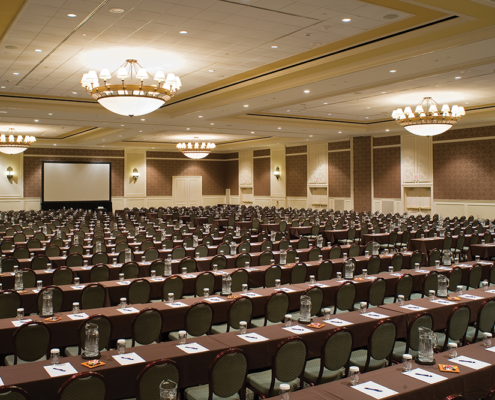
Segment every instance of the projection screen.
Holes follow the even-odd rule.
[[[42,202],[86,202],[111,201],[111,163],[107,162],[61,162],[43,161],[42,166]]]

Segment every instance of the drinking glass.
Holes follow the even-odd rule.
[[[250,263],[251,262],[247,261],[245,263],[245,268],[249,268],[250,267]]]
[[[203,291],[203,296],[204,298],[208,298],[209,296],[209,288],[204,288]]]
[[[247,322],[245,321],[240,321],[239,324],[239,328],[240,334],[246,334],[247,328]]]
[[[286,314],[285,317],[284,322],[285,320],[285,325],[286,327],[290,327],[292,323],[292,315],[290,314]]]
[[[462,295],[462,287],[463,289],[462,285],[459,285],[455,288],[457,289],[456,292],[457,295]]]
[[[117,342],[117,346],[118,354],[122,355],[123,354],[125,353],[126,345],[126,340],[124,339],[119,339]]]
[[[435,300],[435,290],[429,290],[429,298],[431,301]]]
[[[487,291],[488,289],[488,282],[489,281],[486,280],[482,281],[482,287],[484,291]]]
[[[367,257],[369,257],[369,251],[365,251],[365,254],[363,254]]]
[[[457,343],[448,343],[448,356],[449,358],[453,358],[457,357]]]
[[[331,309],[329,308],[324,308],[323,313],[324,311],[324,318],[325,320],[329,320],[331,317]]]
[[[486,332],[484,333],[483,334],[483,343],[484,347],[488,348],[491,347],[492,343],[492,335],[490,332]]]
[[[60,355],[60,351],[58,348],[54,348],[50,350],[51,358],[51,363],[52,365],[56,365],[59,364]]]
[[[242,289],[243,293],[247,293],[248,291],[248,284],[242,284]]]
[[[281,400],[289,400],[290,392],[290,385],[288,384],[280,384],[279,388],[279,392]]]
[[[74,284],[77,286],[79,286],[80,282],[80,277],[75,277],[74,280]]]
[[[389,266],[388,269],[388,271],[391,275],[394,271],[394,267],[393,266]]]
[[[168,303],[171,304],[174,302],[174,293],[168,293]]]
[[[17,311],[17,315],[16,319],[20,321],[24,319],[24,308],[18,308]]]
[[[347,253],[343,253],[342,259],[343,258],[345,260],[347,260],[348,256],[348,254]]]
[[[124,273],[119,273],[119,281],[122,282],[124,281]]]
[[[440,260],[435,260],[435,268],[439,268],[440,264]]]
[[[212,269],[214,272],[218,271],[218,266],[215,262],[215,264],[213,264]]]
[[[367,269],[363,269],[362,272],[363,277],[366,277],[368,272]]]
[[[316,282],[315,276],[313,275],[311,275],[309,276],[310,280],[310,284],[315,284]]]
[[[47,270],[50,271],[52,270],[52,263],[50,262],[48,263],[47,264]]]
[[[351,386],[358,384],[359,380],[359,376],[360,372],[359,371],[359,367],[355,366],[351,366],[349,369],[349,377]]]
[[[186,331],[182,330],[180,331],[179,332],[179,344],[183,345],[184,344],[186,343],[187,333]]]
[[[475,255],[475,260],[476,262],[480,261],[480,255]]]
[[[404,304],[404,295],[398,295],[398,300],[399,306],[403,306]]]
[[[75,314],[79,313],[80,310],[79,306],[79,302],[73,302],[73,306],[72,313]]]
[[[156,278],[156,270],[151,270],[151,277],[152,279]]]
[[[270,265],[274,265],[275,264],[275,260],[274,259],[270,259]]]
[[[410,371],[412,368],[412,355],[408,354],[403,354],[402,360],[403,366],[403,371],[406,372]]]
[[[43,284],[42,280],[37,280],[37,289],[40,290],[42,289],[43,285]]]
[[[362,313],[366,313],[367,309],[367,302],[360,302],[360,312]]]
[[[336,277],[337,279],[341,279],[342,277],[342,272],[336,272]]]
[[[419,271],[420,269],[420,264],[419,263],[415,263],[415,271]]]
[[[113,259],[113,265],[116,265],[117,263],[117,259],[115,256]]]
[[[187,275],[187,267],[182,267],[182,273],[183,275]]]
[[[280,279],[276,279],[275,282],[275,288],[280,288],[281,284],[281,283]]]
[[[421,234],[421,238],[425,238],[425,235],[423,234]]]
[[[121,297],[123,298],[120,298],[120,308],[126,308],[127,306],[127,302],[126,304],[127,299],[125,297]]]

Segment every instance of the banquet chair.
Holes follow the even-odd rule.
[[[201,273],[196,277],[195,284],[195,290],[194,297],[203,297],[205,288],[209,289],[209,294],[212,295],[214,294],[215,280],[215,275],[210,272],[206,271]]]
[[[159,258],[160,256],[160,255],[157,249],[153,247],[152,248],[150,247],[144,251],[143,260],[144,261],[148,262],[153,261]]]
[[[408,274],[404,274],[404,275],[400,277],[396,284],[395,288],[395,292],[394,296],[385,297],[384,304],[389,304],[397,302],[399,295],[403,295],[405,301],[409,300],[411,296],[414,282],[412,275]]]
[[[110,273],[109,268],[107,265],[103,264],[97,264],[92,267],[91,266],[90,275],[90,282],[97,282],[108,281]]]
[[[378,255],[374,255],[369,258],[366,267],[368,275],[374,275],[379,273],[380,266],[381,260],[379,256]]]
[[[162,241],[162,249],[172,249],[174,248],[174,244],[173,240],[170,239],[166,239]]]
[[[460,305],[453,308],[447,320],[447,326],[444,332],[437,332],[436,335],[438,340],[438,344],[436,350],[441,352],[446,350],[448,343],[454,342],[458,344],[458,346],[464,345],[466,341],[466,335],[470,317],[470,310],[468,306],[464,305]]]
[[[298,240],[297,245],[297,249],[304,249],[309,248],[309,242],[308,238],[304,237],[302,237]]]
[[[0,389],[0,399],[5,400],[30,400],[30,397],[27,392],[23,389],[19,387],[15,386],[1,386]]]
[[[72,356],[81,355],[85,347],[86,333],[86,325],[89,323],[98,325],[98,333],[99,337],[98,344],[98,348],[100,352],[105,349],[110,350],[110,341],[112,333],[113,325],[110,319],[106,316],[99,314],[95,314],[90,316],[86,319],[82,321],[78,328],[78,346],[70,346],[66,348],[65,353],[66,357]]]
[[[88,285],[81,291],[80,302],[79,300],[82,311],[83,310],[98,308],[102,308],[104,306],[106,298],[106,289],[101,284],[97,283],[93,283]]]
[[[17,233],[13,235],[13,239],[14,243],[22,242],[26,242],[26,235],[22,233]],[[8,234],[7,236],[9,236]]]
[[[105,252],[96,252],[98,253],[94,253],[91,259],[91,265],[102,264],[108,264],[109,260],[108,254]]]
[[[21,296],[16,291],[12,290],[2,290],[0,293],[0,318],[15,318],[17,314],[17,309],[21,307]]]
[[[403,255],[400,253],[395,253],[391,260],[391,264],[389,264],[393,266],[394,273],[395,272],[401,271],[403,263]]]
[[[448,288],[449,292],[454,292],[457,290],[457,286],[461,285],[462,277],[463,273],[461,267],[457,266],[458,267],[453,267],[448,277],[449,279],[449,284]]]
[[[29,322],[22,325],[16,329],[13,335],[13,341],[14,355],[6,355],[4,362],[6,366],[21,364],[48,359],[50,346],[51,334],[50,330],[44,322],[38,321],[34,322]]]
[[[237,254],[248,253],[250,252],[251,246],[249,242],[243,241],[245,242],[241,242],[237,247]]]
[[[129,246],[127,242],[126,241],[122,241],[118,243],[116,243],[114,252],[120,255],[125,249],[129,248]]]
[[[273,247],[273,246],[272,242],[267,239],[268,240],[263,241],[261,245],[261,252],[268,251],[272,251]]]
[[[336,245],[335,245],[331,247],[329,254],[329,259],[338,259],[342,257],[342,250],[340,246]]]
[[[202,242],[201,243],[206,246],[213,246],[214,242],[214,239],[210,236],[205,236],[202,240]]]
[[[87,400],[89,393],[92,400],[106,400],[106,385],[104,377],[98,373],[94,372],[83,372],[74,375],[65,381],[58,391],[57,400]]]
[[[293,263],[295,262],[295,258],[298,257],[297,252],[295,249],[291,248],[290,247],[287,251],[287,255],[286,260],[287,263]]]
[[[13,255],[13,257],[17,259],[28,259],[30,258],[30,254],[29,250],[25,247],[18,247],[14,250]]]
[[[39,239],[33,238],[29,240],[28,241],[26,245],[28,249],[39,248],[41,248],[41,244]]]
[[[386,289],[386,283],[385,279],[381,278],[376,278],[368,288],[367,304],[367,308],[376,307],[382,305],[384,301]],[[359,304],[353,308],[358,311],[360,308]]]
[[[289,299],[288,295],[284,292],[273,292],[269,297],[265,304],[265,312],[263,317],[257,318],[252,320],[251,325],[254,327],[258,327],[277,324],[281,323],[284,319],[288,311],[289,303]]]
[[[248,327],[250,326],[252,317],[253,309],[253,305],[252,300],[248,297],[239,297],[230,304],[227,316],[227,323],[213,325],[211,330],[212,334],[222,333],[229,332],[232,330],[239,330],[239,324],[241,321],[245,321]]]
[[[127,249],[121,250],[118,256],[118,263],[125,263],[125,250]],[[135,260],[135,256],[133,251],[131,249],[130,253],[131,257],[131,261],[129,262],[133,262]]]
[[[79,245],[80,244],[76,244],[69,247],[68,254],[71,254],[76,253],[82,255],[84,254],[84,251],[83,246]]]
[[[431,271],[423,277],[422,288],[421,293],[412,293],[411,295],[411,299],[415,300],[416,299],[427,297],[429,296],[429,292],[430,290],[434,290],[436,294],[438,287],[438,275],[437,271]]]
[[[66,259],[66,266],[68,267],[72,267],[83,266],[84,261],[82,255],[78,253],[71,253],[73,254],[69,254]]]
[[[291,269],[291,284],[293,284],[304,283],[306,280],[308,269],[305,263],[300,262]]]
[[[308,257],[308,261],[316,261],[318,260],[320,255],[321,255],[321,249],[317,247],[312,247],[309,252]]]
[[[179,246],[175,246],[172,251],[171,256],[172,254],[172,259],[182,259],[186,257],[186,251],[184,247]]]
[[[316,278],[317,282],[318,281],[330,280],[332,276],[333,270],[333,263],[329,260],[325,260],[320,263],[320,264],[317,269]]]
[[[136,380],[136,400],[161,400],[160,395],[160,383],[167,380],[176,383],[178,388],[180,388],[180,376],[178,367],[175,361],[168,359],[162,359],[154,361],[147,364],[139,374]]]
[[[3,240],[0,245],[0,250],[12,250],[14,247],[14,243],[12,241],[8,240]]]
[[[155,271],[157,277],[165,276],[164,275],[164,273],[165,263],[163,259],[158,258],[154,260],[153,260],[150,266],[150,271]]]
[[[282,340],[277,347],[272,359],[272,368],[264,371],[248,374],[247,379],[247,386],[257,395],[263,398],[271,397],[278,394],[278,389],[281,383],[285,383],[290,384],[291,392],[303,387],[304,374],[307,356],[307,347],[305,343],[301,338],[296,336]]]
[[[197,302],[189,307],[185,316],[185,329],[188,338],[197,337],[210,334],[213,318],[213,310],[209,303],[203,302]],[[179,331],[169,332],[169,340],[178,340],[179,336]]]
[[[279,245],[279,250],[283,250],[281,249],[287,250],[289,248],[290,242],[288,239],[284,238],[280,240]]]
[[[48,257],[46,255],[40,254],[35,256],[34,256],[31,261],[31,269],[34,270],[43,270],[47,269],[47,266],[50,261]]]
[[[346,328],[338,328],[327,335],[323,343],[321,350],[320,357],[306,361],[304,380],[313,386],[337,380],[345,376],[353,346],[353,334]]]
[[[355,257],[359,256],[360,252],[360,246],[356,243],[352,243],[349,249],[348,256],[351,257]]]
[[[355,284],[349,281],[341,284],[337,290],[335,296],[334,304],[333,309],[333,314],[340,313],[346,311],[352,311],[355,302],[356,290]]]
[[[248,284],[249,277],[249,273],[244,269],[240,268],[235,271],[231,274],[231,288],[232,292],[240,292],[242,289],[242,285],[244,284]]]
[[[435,261],[439,260],[441,264],[441,252],[437,249],[432,249],[429,254],[428,257],[428,266],[435,266]]]
[[[217,250],[217,254],[225,255],[229,255],[230,253],[230,246],[226,243],[222,243],[218,245]]]
[[[142,242],[141,242],[140,246],[140,250],[143,251],[145,251],[150,248],[154,248],[154,244],[152,240],[146,240]]]
[[[45,291],[50,290],[52,291],[52,297],[53,313],[57,313],[61,312],[63,307],[64,301],[64,292],[58,286],[48,285],[50,286],[43,287],[37,295],[38,314],[41,315],[42,311],[43,299],[43,295]]]
[[[407,247],[410,239],[411,233],[409,230],[404,230],[402,234],[402,238],[401,241],[396,243],[396,247]]]
[[[264,271],[264,287],[267,288],[271,287],[275,287],[275,283],[276,279],[281,279],[282,273],[281,267],[278,265],[273,265]]]
[[[475,264],[475,265],[471,267],[471,269],[469,273],[467,289],[471,288],[475,289],[479,288],[481,282],[482,272],[482,266],[479,264]]]
[[[172,275],[165,279],[162,288],[162,300],[167,302],[169,293],[174,293],[174,300],[182,299],[183,295],[184,283],[182,277],[177,275]]]
[[[72,270],[70,268],[63,266],[62,266],[55,269],[52,275],[52,279],[53,285],[68,285],[73,283],[74,274]]]
[[[187,388],[184,392],[185,399],[190,400],[208,400],[222,398],[234,399],[238,396],[240,400],[245,400],[246,396],[246,379],[248,368],[247,360],[242,349],[234,348],[230,348],[217,355],[209,367],[209,375],[208,384],[197,386]]]
[[[260,266],[271,265],[271,260],[274,259],[274,256],[272,252],[270,251],[266,251],[262,253],[259,258],[259,264]]]
[[[422,258],[422,254],[420,251],[416,250],[417,251],[414,251],[411,257],[409,265],[409,269],[413,269],[415,268],[415,264],[418,263],[420,266],[421,267]]]
[[[131,261],[122,265],[122,267],[120,273],[124,273],[124,279],[133,279],[138,277],[139,275],[139,265],[135,262]]]
[[[23,269],[22,268],[23,276],[23,285],[25,289],[28,288],[32,288],[36,287],[36,283],[37,279],[36,273],[31,269],[27,268]]]
[[[150,302],[151,290],[151,285],[149,281],[145,279],[136,279],[128,286],[127,297],[129,304],[145,304]]]
[[[195,258],[185,257],[180,261],[179,266],[179,273],[182,273],[183,268],[185,267],[187,271],[187,273],[191,273],[196,272],[197,268],[197,264]]]
[[[200,245],[195,248],[195,257],[208,257],[209,250],[207,246],[203,244],[204,245]]]
[[[417,358],[419,349],[419,328],[424,327],[429,329],[433,329],[433,318],[431,314],[426,312],[422,312],[413,317],[408,326],[406,340],[398,340],[395,342],[392,354],[392,359],[398,363],[401,363],[403,354],[410,354],[414,359]]]
[[[493,335],[494,331],[495,317],[495,300],[485,300],[481,305],[478,311],[477,321],[474,324],[474,326],[468,326],[466,336],[466,342],[471,343],[477,342],[483,340],[483,333],[487,332]]]
[[[350,358],[350,364],[359,367],[361,372],[366,372],[386,367],[388,359],[389,365],[391,362],[391,357],[395,342],[397,329],[395,323],[388,318],[377,323],[372,329],[368,338],[368,345],[366,349],[361,349],[353,351]]]
[[[192,237],[188,237],[183,239],[182,247],[187,248],[193,247],[193,241]]]
[[[157,309],[151,308],[145,308],[138,313],[132,322],[132,342],[128,338],[126,341],[126,347],[140,345],[148,345],[154,343],[159,343],[160,341],[162,329],[162,318],[161,314]]]
[[[217,264],[217,269],[220,270],[222,270],[226,268],[227,264],[227,260],[225,256],[220,254],[217,254],[217,255],[213,257],[210,263],[210,269],[213,269],[213,265]]]

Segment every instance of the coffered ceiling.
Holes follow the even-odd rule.
[[[491,0],[364,0],[52,0],[11,0],[0,18],[0,131],[6,131],[9,127],[38,136],[37,146],[175,149],[175,143],[196,137],[217,143],[217,151],[225,151],[319,142],[372,134],[388,135],[404,132],[389,116],[394,108],[417,104],[424,96],[432,96],[437,102],[463,105],[468,113],[456,127],[495,125],[495,2]],[[141,117],[129,118],[113,114],[93,101],[79,83],[83,72],[105,68],[115,70],[129,58],[137,59],[151,74],[160,69],[180,75],[183,85],[178,95],[156,112]]]

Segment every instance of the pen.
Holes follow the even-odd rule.
[[[64,372],[66,372],[66,370],[59,368],[55,368],[55,367],[52,369]]]
[[[122,359],[133,360],[135,360],[133,358],[121,356]]]
[[[372,390],[378,392],[382,392],[382,390],[373,388],[365,387],[365,389],[370,390]]]
[[[336,324],[340,324],[343,322],[339,321],[332,321],[334,320],[330,321],[331,323]]]
[[[249,336],[246,335],[245,337],[255,339],[259,339],[257,337]]]
[[[476,363],[474,361],[459,359],[457,360],[461,362]]]
[[[294,330],[304,331],[303,330],[303,329],[295,327],[291,328]]]
[[[416,375],[428,377],[434,377],[432,375],[417,373],[414,374]]]
[[[381,315],[373,313],[369,313],[370,316],[374,316],[378,317]]]
[[[189,346],[185,346],[185,348],[194,349],[194,350],[198,350],[198,348]]]

